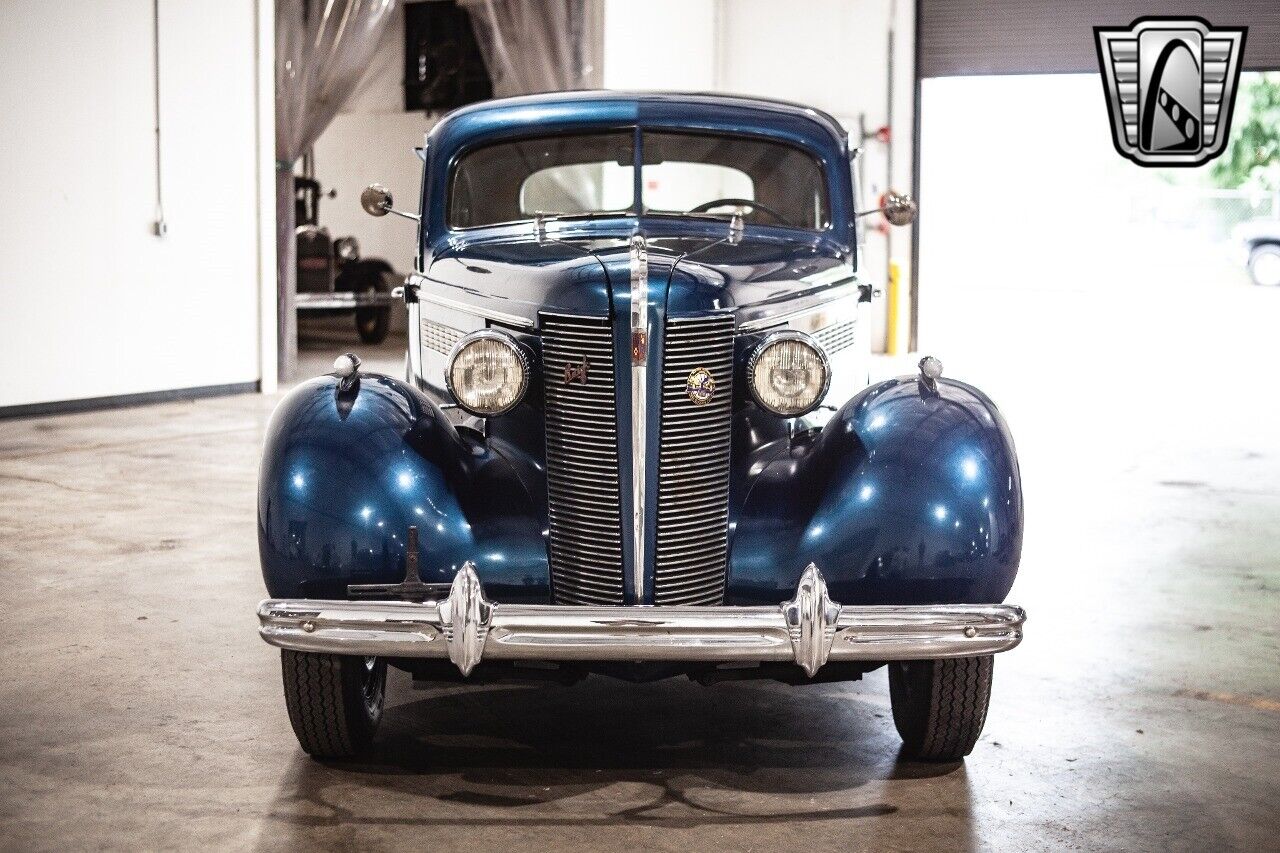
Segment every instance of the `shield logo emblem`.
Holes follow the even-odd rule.
[[[1147,17],[1136,20],[1128,29],[1095,27],[1095,36],[1115,145],[1121,155],[1142,166],[1200,166],[1221,154],[1227,141],[1247,28],[1213,27],[1200,18]]]

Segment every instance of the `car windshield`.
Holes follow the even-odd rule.
[[[799,148],[763,139],[701,133],[644,131],[641,142],[643,154],[640,181],[643,210],[649,215],[742,215],[746,222],[819,230],[829,225],[828,201],[822,170],[816,159]],[[451,228],[466,228],[527,220],[536,215],[628,214],[636,210],[634,131],[625,130],[594,134],[548,136],[492,144],[465,154],[454,169],[449,188],[448,218]]]

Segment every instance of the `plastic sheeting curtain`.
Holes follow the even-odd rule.
[[[598,0],[459,0],[469,13],[478,44],[497,97],[595,87],[599,85],[600,5]]]
[[[276,0],[275,61],[276,125],[276,196],[279,328],[279,375],[282,380],[292,379],[297,355],[295,210],[293,180],[293,165],[316,141],[361,80],[393,14],[397,0]]]

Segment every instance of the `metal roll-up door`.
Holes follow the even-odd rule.
[[[1280,0],[1218,0],[1214,2],[1185,3],[1085,0],[918,0],[918,61],[920,78],[967,75],[1098,72],[1098,63],[1093,30],[1095,26],[1126,27],[1139,16],[1193,16],[1205,18],[1213,26],[1248,26],[1243,63],[1243,70],[1280,70]]]

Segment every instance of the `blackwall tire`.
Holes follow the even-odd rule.
[[[285,698],[291,724],[302,749],[316,758],[344,758],[359,755],[369,748],[381,718],[385,700],[386,664],[380,659],[310,653],[282,650],[282,669]]]
[[[888,668],[893,719],[904,744],[904,750],[910,757],[926,761],[959,761],[971,752],[983,728],[990,698],[993,664],[992,656],[971,657],[891,663]]]

